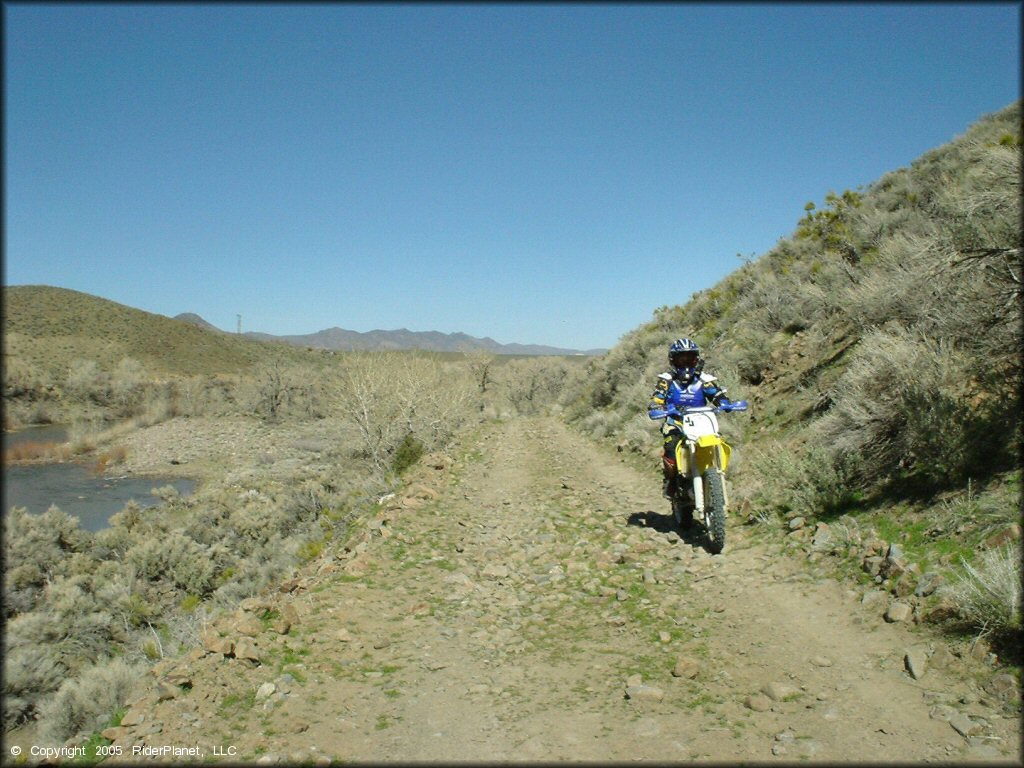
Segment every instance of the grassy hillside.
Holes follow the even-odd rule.
[[[235,373],[249,368],[258,360],[266,358],[270,350],[279,355],[295,357],[296,351],[282,345],[268,345],[234,335],[211,332],[188,322],[150,313],[77,291],[47,286],[4,286],[3,317],[6,362],[18,361],[62,378],[75,359],[94,360],[102,370],[113,370],[124,357],[133,358],[155,373],[185,375]]]
[[[747,263],[712,288],[693,295],[685,304],[660,307],[650,322],[625,335],[614,349],[593,363],[564,398],[574,420],[594,432],[646,442],[646,404],[656,374],[667,366],[666,349],[673,338],[690,335],[701,343],[708,366],[738,396],[750,397],[759,405],[749,417],[756,435],[786,436],[801,432],[830,414],[832,420],[855,419],[850,402],[864,394],[864,406],[898,410],[907,386],[925,374],[923,359],[906,371],[899,366],[925,356],[949,379],[949,396],[972,404],[972,413],[999,439],[989,442],[1005,446],[1012,436],[1020,395],[1020,104],[981,119],[967,134],[877,181],[866,190],[829,193],[825,210],[808,207],[795,232],[767,253]],[[863,393],[850,390],[859,366],[872,369]],[[922,400],[914,411],[950,406]]]
[[[631,332],[567,388],[563,402],[571,420],[587,431],[613,439],[653,459],[661,443],[645,409],[657,374],[667,367],[667,347],[675,337],[689,336],[701,343],[708,367],[735,396],[752,401],[750,414],[723,419],[739,448],[734,483],[737,500],[766,521],[801,516],[899,540],[927,567],[940,559],[948,564],[984,551],[984,543],[1019,518],[1021,374],[1021,116],[1019,103],[979,120],[967,133],[861,190],[829,194],[822,210],[809,203],[792,234],[715,285],[679,305],[658,308],[650,322]]]

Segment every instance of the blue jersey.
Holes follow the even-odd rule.
[[[659,375],[657,386],[648,405],[650,419],[667,418],[666,426],[680,426],[680,421],[669,414],[669,410],[684,413],[689,409],[710,405],[717,406],[729,402],[724,390],[715,383],[715,377],[705,373],[685,384],[677,380],[669,373],[663,373]]]

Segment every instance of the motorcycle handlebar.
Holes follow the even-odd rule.
[[[702,410],[707,411],[713,410],[726,412],[737,411],[746,411],[748,408],[748,401],[742,400],[711,407],[695,408],[694,411],[698,411]],[[664,411],[664,417],[681,418],[686,414],[674,408]]]

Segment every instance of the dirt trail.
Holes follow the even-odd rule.
[[[698,533],[679,538],[656,483],[625,465],[615,453],[586,441],[554,420],[540,418],[487,424],[451,469],[424,468],[403,498],[392,499],[367,526],[365,542],[265,598],[254,599],[188,658],[163,662],[120,728],[111,732],[125,759],[139,761],[131,747],[197,747],[207,760],[336,762],[638,760],[918,762],[980,760],[1020,761],[1017,715],[989,704],[969,680],[970,660],[955,658],[915,680],[903,669],[906,651],[932,643],[920,628],[888,624],[851,589],[810,573],[804,565],[751,538],[748,528],[731,518],[724,555],[709,556]],[[216,644],[235,641],[234,659]],[[261,663],[243,660],[249,644]]]

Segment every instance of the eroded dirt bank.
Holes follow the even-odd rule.
[[[880,605],[862,605],[860,592],[812,572],[731,518],[725,554],[708,556],[697,533],[684,539],[673,530],[656,482],[625,465],[613,452],[589,443],[552,419],[487,423],[453,458],[418,468],[405,492],[384,502],[351,548],[311,564],[299,577],[208,627],[203,648],[159,664],[140,689],[121,726],[106,732],[127,761],[149,760],[157,747],[196,748],[206,759],[236,762],[675,761],[947,762],[1020,760],[1018,711],[984,690],[995,671],[964,654],[952,653],[923,627],[885,623]],[[904,668],[908,651],[929,665],[919,680]],[[166,760],[202,759],[168,753]]]

